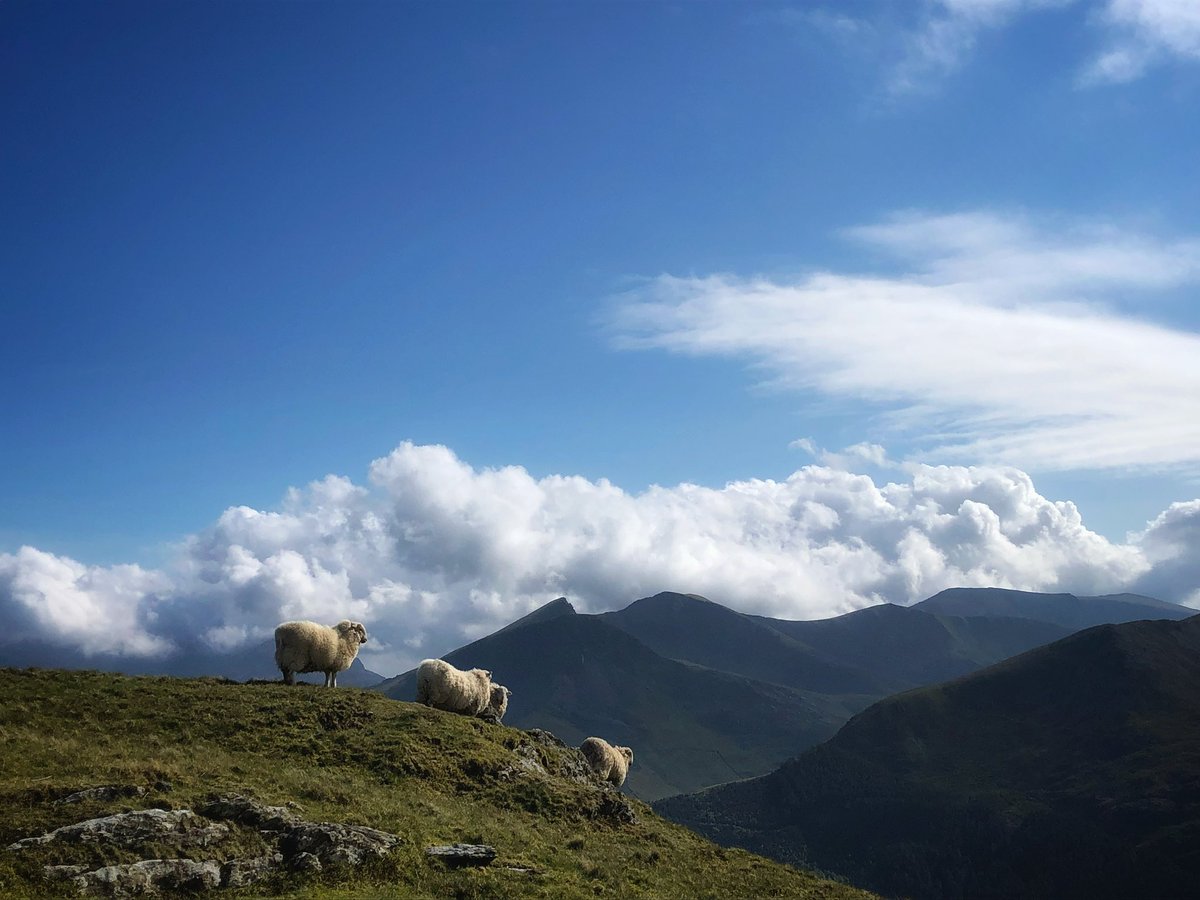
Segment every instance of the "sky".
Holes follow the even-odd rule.
[[[562,594],[585,613],[612,609],[661,590],[690,591],[745,611],[803,620],[883,602],[911,603],[958,584],[1096,593],[1131,590],[1200,607],[1200,6],[1190,0],[915,0],[911,2],[7,3],[0,9],[0,646],[36,642],[90,653],[165,658],[187,647],[239,648],[292,617],[366,622],[366,663],[387,675],[465,643]]]

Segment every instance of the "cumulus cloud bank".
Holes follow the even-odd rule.
[[[1166,599],[1196,598],[1199,574],[1188,552],[1200,527],[1200,502],[1174,505],[1128,545],[1116,545],[1085,528],[1074,505],[1041,497],[1027,475],[1013,468],[906,465],[895,482],[882,484],[837,465],[807,465],[784,481],[742,480],[717,489],[686,484],[631,494],[606,481],[567,476],[533,477],[521,467],[476,470],[445,447],[405,444],[373,463],[365,486],[335,475],[290,493],[277,511],[230,508],[208,529],[184,542],[172,563],[154,572],[134,566],[90,567],[28,547],[0,556],[0,662],[7,643],[36,640],[93,653],[158,656],[197,644],[221,650],[266,637],[280,620],[302,617],[331,622],[347,616],[366,622],[374,641],[363,649],[367,663],[388,675],[480,636],[562,594],[587,613],[622,607],[637,597],[668,589],[697,592],[744,611],[791,618],[825,617],[883,601],[909,603],[951,586],[968,585],[1100,593],[1145,583]],[[825,460],[878,459],[882,449],[861,447]]]
[[[776,386],[856,402],[871,401],[888,411],[883,422],[896,434],[925,443],[923,458],[1001,462],[1036,470],[1193,466],[1200,461],[1200,334],[1169,328],[1117,311],[1118,304],[1200,280],[1200,240],[1159,241],[1108,226],[1054,222],[985,213],[945,215],[910,213],[847,233],[900,262],[899,272],[889,275],[818,272],[790,280],[717,275],[681,278],[666,275],[648,281],[618,299],[611,323],[624,346],[747,359],[771,373]]]

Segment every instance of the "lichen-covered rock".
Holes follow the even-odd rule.
[[[105,867],[76,876],[72,881],[81,893],[102,894],[119,897],[158,893],[196,892],[215,889],[221,886],[221,868],[216,862],[181,859],[156,859]]]
[[[191,810],[146,809],[91,819],[58,828],[46,834],[17,841],[7,848],[12,851],[20,851],[31,847],[54,843],[106,843],[125,848],[134,848],[147,843],[168,843],[174,846],[206,847],[227,837],[230,827],[219,823],[204,825]]]
[[[323,865],[338,863],[355,866],[372,857],[381,857],[402,842],[396,835],[367,827],[332,823],[298,822],[284,833],[280,842],[280,849],[289,860],[301,854],[310,853],[317,857]]]

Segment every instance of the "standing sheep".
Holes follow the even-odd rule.
[[[493,683],[490,690],[490,698],[488,707],[478,716],[499,725],[506,712],[511,690],[505,686]]]
[[[361,623],[343,620],[333,628],[309,621],[292,621],[283,623],[275,629],[275,662],[282,672],[285,685],[293,685],[295,673],[324,672],[326,687],[335,687],[338,673],[350,667],[356,656],[360,645],[367,640],[366,630]]]
[[[419,665],[417,673],[417,701],[430,707],[474,717],[488,708],[492,695],[491,672],[483,669],[459,670],[442,659],[426,659]]]
[[[628,747],[611,745],[606,741],[597,737],[588,737],[579,748],[591,768],[602,780],[606,780],[619,787],[624,783],[633,757],[633,751]]]

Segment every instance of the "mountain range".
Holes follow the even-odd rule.
[[[831,872],[886,895],[931,898],[1055,897],[1059,898],[1180,897],[1193,895],[1200,872],[1200,615],[1181,621],[1139,621],[1093,627],[957,680],[884,699],[853,718],[831,739],[767,775],[657,802],[657,811],[722,843],[748,848],[782,860]]]
[[[993,591],[964,589],[953,597],[957,614],[886,604],[826,620],[792,621],[742,614],[699,596],[667,592],[639,600],[621,610],[597,615],[579,615],[565,598],[557,599],[493,634],[445,655],[444,659],[461,668],[485,667],[513,691],[506,721],[518,727],[547,727],[573,744],[592,734],[636,748],[628,785],[637,796],[651,800],[769,771],[784,761],[832,736],[852,715],[885,696],[967,673],[1071,633],[1064,624],[1017,616],[974,615],[971,600],[977,598],[982,608],[998,601]],[[1108,616],[1143,617],[1185,616],[1191,611],[1147,598],[1092,598],[1053,594],[1060,618],[1106,621]],[[414,670],[375,686],[394,699],[415,699]],[[1042,595],[1000,590],[1013,612],[1035,608]]]

